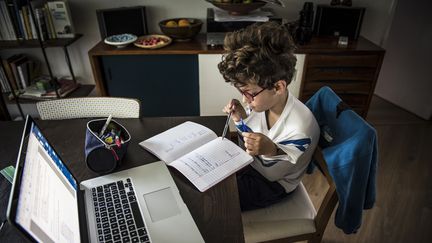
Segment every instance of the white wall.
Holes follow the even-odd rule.
[[[394,17],[388,36],[383,46],[386,50],[386,54],[375,91],[377,95],[425,119],[432,119],[432,72],[431,65],[432,47],[431,43],[432,37],[432,16],[430,12],[432,8],[432,2],[429,0],[420,0],[416,1],[404,0],[399,0],[395,10]]]
[[[226,105],[229,100],[234,98],[242,101],[242,95],[230,84],[225,82],[217,67],[222,58],[222,54],[198,54],[199,66],[199,80],[200,114],[203,115],[223,115],[222,108]],[[295,56],[297,57],[296,71],[292,81],[288,87],[291,94],[298,98],[300,91],[300,86],[305,58],[305,54],[299,54]]]
[[[73,68],[81,83],[86,83],[93,84],[94,82],[92,73],[88,57],[88,52],[94,45],[100,41],[100,36],[95,11],[96,9],[113,8],[118,7],[144,5],[147,9],[147,17],[150,33],[161,33],[157,24],[162,19],[174,17],[193,17],[205,20],[206,16],[206,9],[213,5],[203,0],[106,0],[69,0],[72,17],[75,27],[77,33],[81,33],[85,36],[69,47]],[[367,7],[366,13],[363,24],[362,34],[377,44],[381,43],[385,30],[387,29],[389,12],[390,6],[393,0],[358,0],[353,2],[353,6],[363,6]],[[289,20],[294,20],[298,18],[301,9],[305,0],[282,0],[285,4],[286,8],[272,7],[278,16],[281,16]],[[49,48],[48,55],[54,74],[60,76],[69,74],[62,50],[59,48]],[[40,60],[43,60],[40,50],[36,49],[31,50],[27,49],[21,51]],[[7,56],[22,50],[11,50],[9,51],[2,51],[2,56]],[[312,1],[316,4],[328,4],[331,0],[318,0]],[[202,31],[205,32],[205,26]]]
[[[397,1],[398,0],[363,0],[359,1],[353,1],[357,6],[366,7],[365,15],[363,21],[361,34],[376,44],[381,46],[384,42],[387,35],[388,30],[392,21],[392,14]]]

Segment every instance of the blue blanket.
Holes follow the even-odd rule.
[[[375,129],[373,128],[352,110],[348,108],[334,92],[328,87],[322,87],[306,104],[313,113],[319,124],[321,129],[321,136],[319,145],[322,149],[323,154],[328,166],[330,173],[334,179],[339,200],[339,204],[336,212],[335,225],[340,228],[347,234],[355,233],[360,228],[362,219],[362,210],[372,208],[375,202],[376,194],[377,146],[377,138]]]

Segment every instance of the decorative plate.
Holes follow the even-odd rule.
[[[165,35],[162,35],[155,34],[151,35],[147,35],[139,37],[134,43],[135,46],[142,48],[150,49],[154,49],[161,48],[168,45],[172,42],[171,38]]]
[[[113,35],[106,38],[105,38],[104,42],[107,44],[115,46],[118,48],[123,48],[127,46],[128,44],[132,43],[137,40],[137,36],[136,36],[132,34],[120,34],[116,35]]]

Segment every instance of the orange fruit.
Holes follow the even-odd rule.
[[[190,26],[190,24],[188,20],[186,19],[180,19],[178,22],[178,26],[181,27]]]
[[[171,20],[167,22],[166,21],[166,26],[169,27],[177,27],[178,25],[176,21],[172,20]]]

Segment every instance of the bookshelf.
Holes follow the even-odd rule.
[[[68,94],[67,98],[75,98],[88,96],[89,93],[94,89],[94,85],[85,85],[83,84],[77,89],[69,95]],[[8,98],[8,94],[3,93],[2,96],[3,99],[0,102],[3,102],[5,106],[10,105],[14,103],[14,100],[9,100]],[[32,104],[38,101],[39,100],[21,99],[20,100],[20,104]],[[2,107],[0,103],[0,111],[1,111]]]
[[[10,49],[16,49],[35,48],[39,48],[40,46],[39,40],[22,40],[12,41],[8,40],[6,41],[4,40],[0,40],[0,52],[1,50]],[[42,44],[45,48],[54,47],[66,47],[70,45],[79,39],[84,35],[81,34],[75,34],[76,36],[72,38],[67,38],[49,39],[45,41],[42,42]]]
[[[57,79],[53,74],[46,51],[47,48],[62,48],[65,59],[71,78],[75,84],[77,83],[71,62],[68,50],[68,46],[74,43],[84,35],[75,33],[68,36],[56,36],[51,30],[51,34],[48,34],[48,22],[44,25],[39,23],[42,21],[37,15],[38,8],[44,8],[47,4],[48,1],[44,0],[0,0],[0,5],[2,1],[12,8],[15,7],[16,13],[21,15],[21,9],[26,8],[28,16],[27,16],[37,27],[29,30],[22,26],[25,22],[21,22],[21,27],[19,28],[17,20],[9,22],[10,30],[13,27],[16,38],[11,38],[16,40],[10,40],[10,38],[3,38],[0,42],[0,55],[2,50],[36,48],[40,49],[43,55],[43,62],[47,69],[49,78],[51,83],[54,88],[57,98],[61,98],[58,92],[58,84]],[[29,100],[20,98],[19,96],[15,95],[12,103],[7,94],[2,94],[0,105],[0,120],[8,120],[12,117],[8,113],[7,105],[15,104],[19,111],[20,116],[24,119],[25,115],[21,107],[21,103],[36,103],[38,100]],[[73,91],[73,96],[79,97],[82,96],[87,96],[92,90],[92,85],[80,85],[77,90]],[[10,76],[6,78],[9,85],[13,91],[14,90]],[[9,16],[12,16],[14,12],[13,10],[9,10]],[[33,30],[33,34],[31,39],[29,34],[27,34]],[[51,10],[47,9],[47,15]],[[8,94],[14,94],[14,91]],[[69,18],[70,20],[70,13],[68,13]]]

